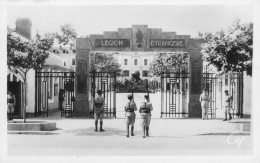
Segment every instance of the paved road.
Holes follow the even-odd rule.
[[[224,122],[219,120],[212,120],[204,121],[197,119],[157,119],[153,118],[151,124],[151,137],[145,138],[145,139],[141,137],[142,133],[138,118],[136,121],[135,132],[136,136],[128,138],[125,137],[125,130],[124,119],[104,119],[104,127],[107,132],[94,132],[94,121],[91,119],[63,119],[55,120],[59,129],[50,135],[22,135],[8,134],[8,152],[9,156],[76,156],[99,155],[217,155],[247,155],[251,153],[252,145],[252,137],[247,134],[236,134],[238,131],[236,124]]]

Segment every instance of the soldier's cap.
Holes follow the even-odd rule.
[[[128,94],[127,97],[133,97],[132,94]]]
[[[228,90],[223,91],[226,92],[228,92]]]

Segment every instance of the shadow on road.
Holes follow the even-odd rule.
[[[121,136],[125,137],[126,135],[126,130],[119,129],[106,127],[105,130],[105,132],[96,132],[94,131],[94,127],[90,127],[92,128],[81,128],[69,130],[65,130],[62,132],[66,133],[70,133],[79,136]],[[187,137],[174,136],[164,135],[150,135],[149,138],[168,138],[172,139],[181,138],[189,138]],[[142,136],[142,131],[138,130],[136,131],[134,131],[135,136]]]
[[[189,137],[185,137],[171,136],[165,136],[161,135],[163,136],[159,135],[161,136],[156,135],[154,136],[149,136],[149,138],[168,138],[175,139],[179,138],[177,139],[182,138],[187,138]]]
[[[63,132],[67,133],[71,133],[79,136],[85,136],[83,135],[92,136],[96,136],[100,135],[107,136],[126,136],[126,130],[119,129],[106,127],[105,129],[104,127],[105,132],[99,132],[99,129],[98,132],[96,132],[94,131],[94,127],[90,127],[92,128],[81,128],[70,130],[64,130]],[[134,134],[136,135],[140,135],[143,133],[140,131],[134,131]]]

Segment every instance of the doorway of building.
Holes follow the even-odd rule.
[[[16,99],[16,104],[14,110],[14,118],[20,118],[21,116],[21,90],[22,82],[8,82],[7,86],[7,90],[12,92],[15,95]]]

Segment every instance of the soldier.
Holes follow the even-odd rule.
[[[7,100],[7,108],[8,120],[12,120],[13,118],[13,114],[16,103],[16,99],[14,94],[13,96],[13,93],[10,91],[8,91]]]
[[[139,111],[141,115],[141,125],[143,129],[143,138],[148,137],[149,135],[149,128],[151,117],[151,111],[153,110],[152,103],[151,103],[148,95],[145,95],[144,98],[144,102],[141,102]]]
[[[129,101],[125,106],[125,110],[126,114],[125,113],[126,119],[126,123],[127,133],[126,137],[129,137],[129,127],[131,124],[131,136],[134,136],[134,127],[135,119],[136,115],[134,111],[138,110],[137,109],[135,102],[134,103],[132,94],[130,94],[126,97],[128,97]]]
[[[62,110],[64,100],[65,96],[65,94],[64,89],[60,89],[59,92],[59,99],[58,97],[59,103],[59,110]]]
[[[103,122],[104,110],[104,98],[100,95],[102,95],[102,91],[100,90],[97,91],[98,95],[98,96],[94,98],[93,103],[94,112],[95,118],[95,130],[97,133],[98,123],[98,118],[100,121],[100,129],[101,133],[103,131],[106,131],[102,129]]]
[[[229,95],[228,90],[225,90],[225,98],[224,96],[225,100],[225,119],[223,121],[231,120],[232,118],[230,111],[232,100],[232,96]],[[227,114],[229,114],[229,119],[227,119]]]
[[[207,91],[205,87],[203,90],[203,92],[200,96],[199,101],[201,102],[202,116],[203,121],[206,117],[208,120],[208,111],[209,97],[206,92]]]

